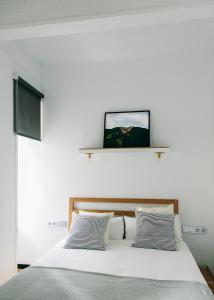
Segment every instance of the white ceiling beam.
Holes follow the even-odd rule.
[[[126,15],[93,19],[65,22],[61,22],[57,21],[53,24],[37,25],[9,28],[0,29],[0,41],[6,41],[15,40],[36,38],[66,35],[74,34],[95,32],[117,30],[130,28],[134,28],[159,25],[163,24],[180,23],[195,20],[210,18],[214,18],[214,5],[210,5],[208,6],[201,6],[189,8],[182,8],[171,10],[166,10],[157,12]]]

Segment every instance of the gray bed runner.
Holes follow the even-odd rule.
[[[0,287],[0,300],[87,300],[136,300],[134,299],[148,300],[213,300],[214,298],[210,290],[205,284],[193,282],[173,281],[164,281],[115,276],[64,269],[55,268],[31,267],[22,272]]]

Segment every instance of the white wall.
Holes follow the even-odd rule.
[[[0,139],[1,139],[0,154],[0,233],[0,284],[8,279],[15,274],[17,270],[16,265],[17,264],[16,257],[17,245],[16,241],[17,213],[17,155],[17,138],[13,132],[13,75],[16,73],[39,89],[40,83],[40,68],[39,64],[26,54],[23,54],[21,50],[10,43],[0,44],[0,126]]]
[[[0,242],[0,284],[12,276],[16,271],[16,139],[13,133],[13,102],[12,65],[11,60],[4,53],[0,51],[0,138],[1,142],[0,151]]]
[[[213,84],[214,72],[214,54],[205,53],[196,55],[187,54],[172,56],[148,57],[144,59],[132,60],[52,65],[44,66],[42,73],[42,81],[46,98],[44,105],[44,139],[42,143],[33,142],[29,143],[27,139],[22,140],[22,154],[20,158],[20,174],[19,196],[21,200],[20,209],[21,222],[19,229],[22,233],[22,246],[19,250],[19,263],[31,263],[66,234],[66,229],[50,230],[47,225],[48,220],[67,220],[67,200],[69,196],[142,197],[159,197],[178,198],[180,202],[180,212],[184,224],[207,225],[208,235],[184,235],[199,263],[207,263],[214,269],[213,255],[214,251],[214,229],[213,225],[214,197],[213,183],[214,175],[214,120],[213,116],[214,106],[214,88]],[[173,149],[160,160],[156,160],[149,154],[119,154],[95,155],[89,163],[78,151],[78,147],[102,146],[103,130],[103,115],[105,111],[135,110],[151,109],[151,139],[153,145],[168,145]]]

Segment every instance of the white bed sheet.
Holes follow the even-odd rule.
[[[188,247],[185,242],[181,242],[178,251],[168,251],[145,249],[131,247],[131,240],[126,240],[110,241],[110,245],[106,247],[106,251],[75,249],[63,249],[63,247],[65,240],[63,240],[34,263],[33,266],[65,268],[75,270],[122,276],[144,278],[159,280],[175,280],[192,281],[206,283]]]

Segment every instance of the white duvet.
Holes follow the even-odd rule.
[[[173,280],[192,281],[206,283],[190,251],[185,242],[181,242],[178,251],[168,251],[145,249],[131,247],[131,240],[119,240],[117,241],[110,241],[110,245],[106,247],[106,251],[75,249],[63,249],[64,241],[61,242],[35,262],[33,266],[65,268],[75,270],[122,276],[144,278],[160,280]]]

